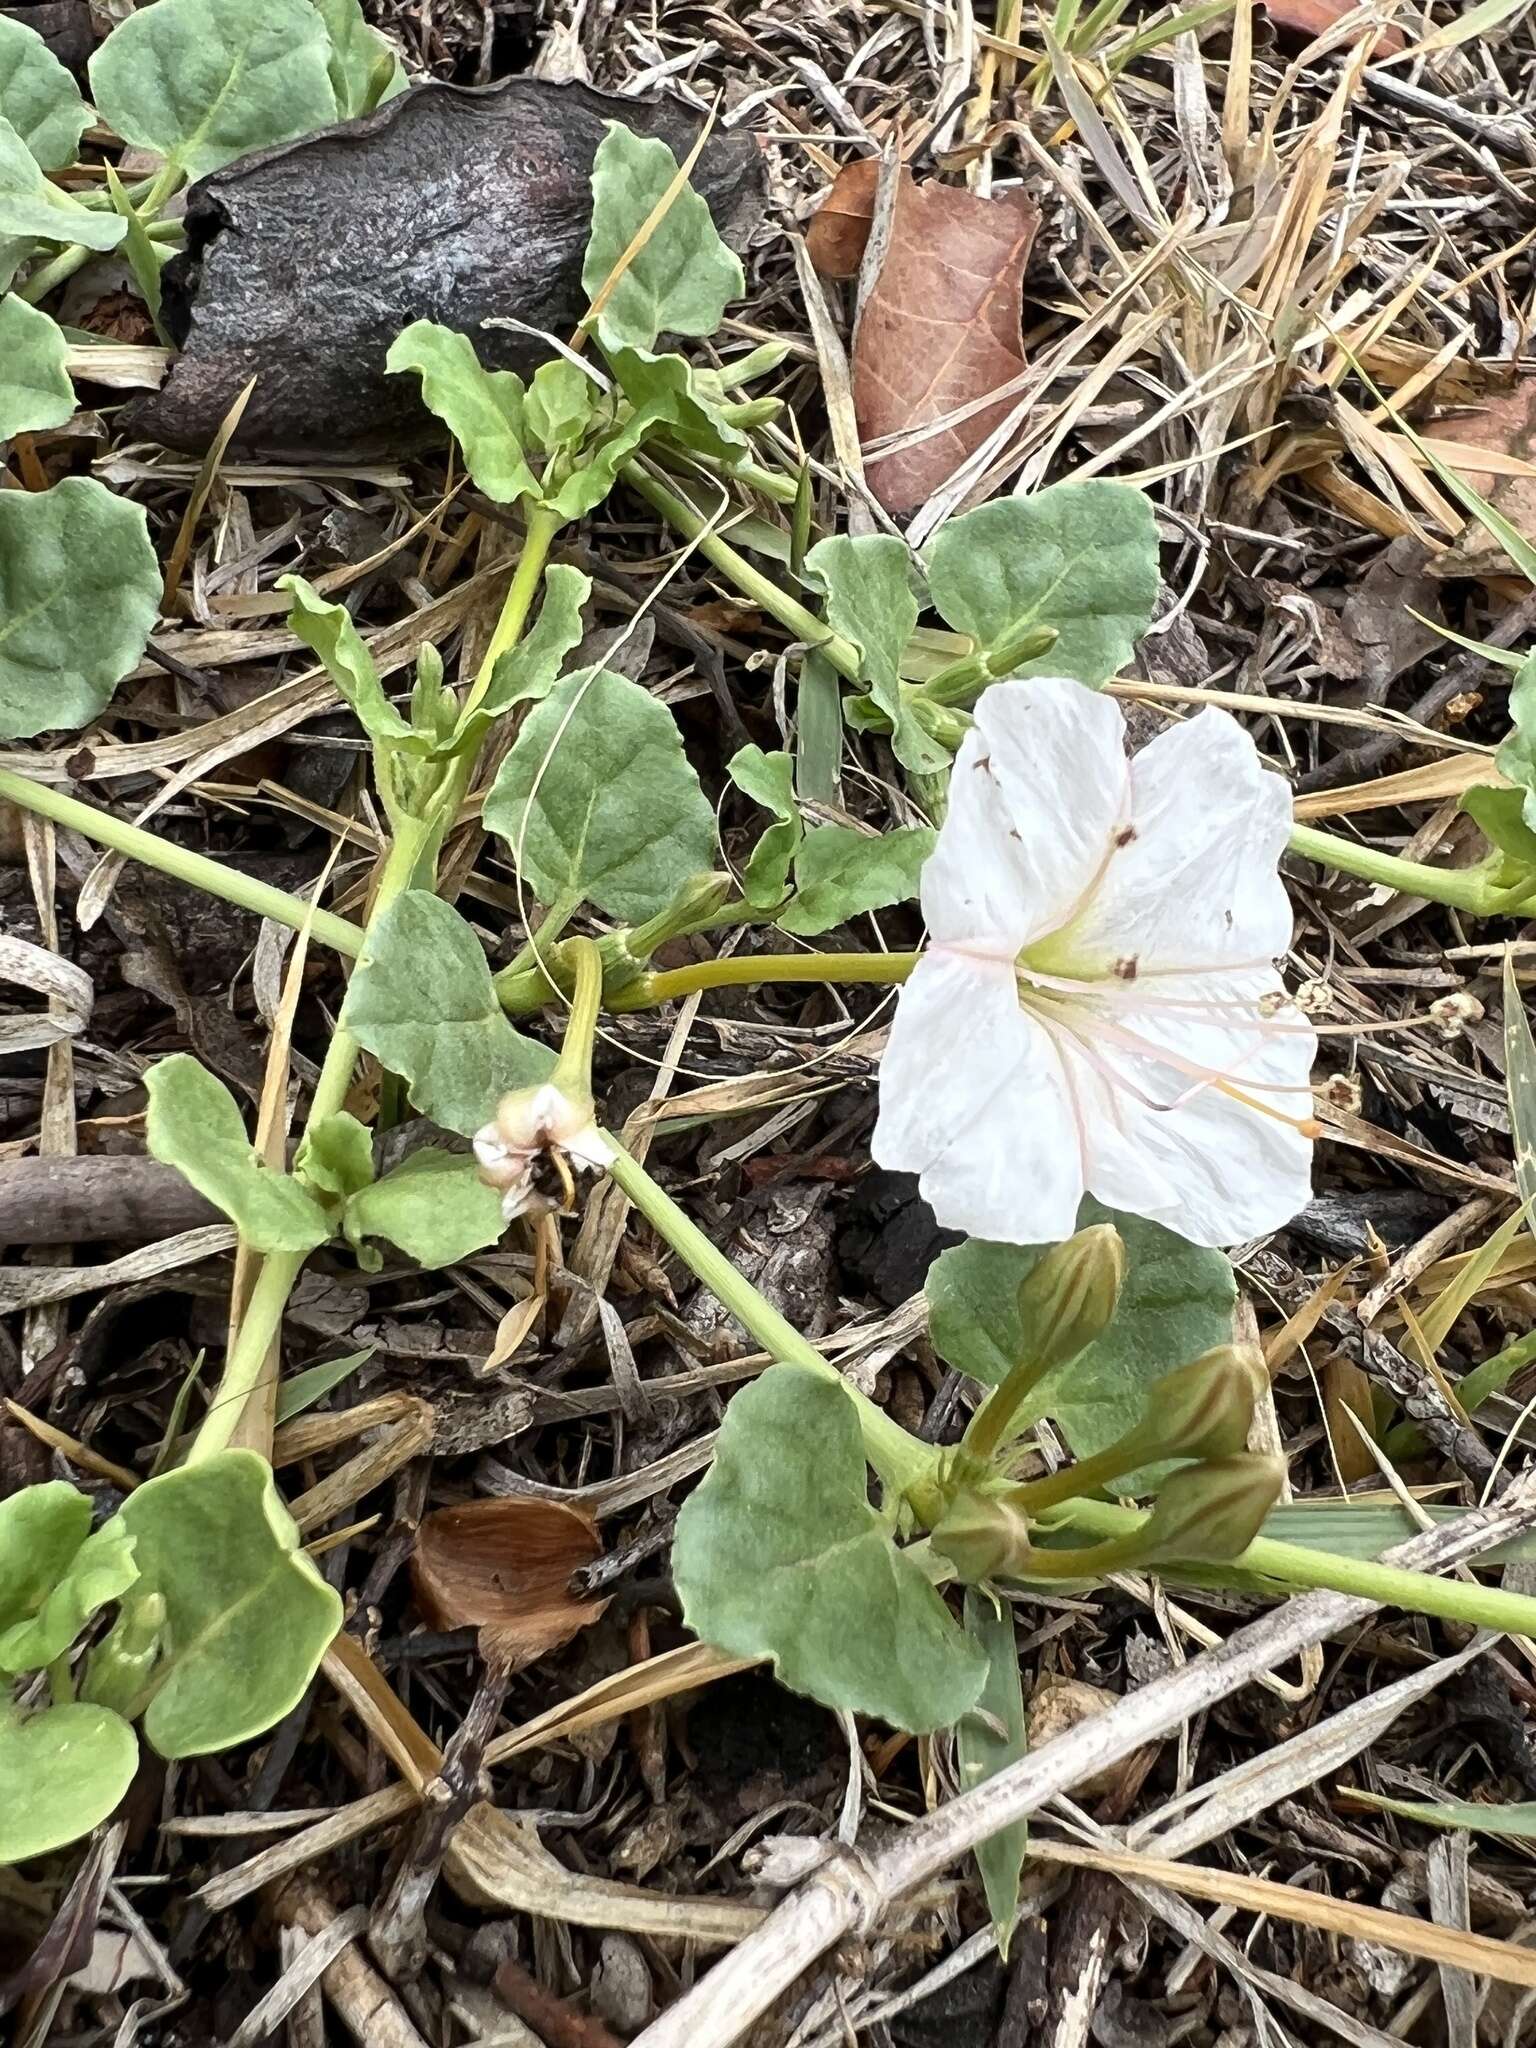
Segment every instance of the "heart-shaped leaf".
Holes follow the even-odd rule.
[[[484,804],[484,823],[506,841],[523,874],[543,903],[583,897],[614,918],[638,923],[662,910],[682,885],[712,867],[715,848],[714,813],[683,750],[677,725],[666,707],[637,683],[604,670],[584,670],[562,681],[526,721]]]
[[[481,365],[469,337],[432,321],[419,320],[406,327],[391,345],[386,360],[387,371],[419,373],[423,403],[443,422],[458,443],[473,481],[494,501],[503,504],[538,495],[538,481],[524,453],[523,411],[526,387],[512,371],[488,371]]]
[[[325,1212],[295,1179],[268,1166],[248,1140],[238,1105],[224,1084],[189,1054],[175,1054],[157,1063],[144,1078],[149,1097],[147,1132],[149,1149],[155,1158],[176,1167],[191,1184],[235,1223],[248,1245],[258,1253],[306,1252],[325,1242],[332,1232]]]
[[[139,1750],[134,1731],[126,1721],[105,1708],[77,1702],[55,1706],[22,1721],[0,1708],[0,1866],[48,1853],[87,1834],[110,1815],[127,1791],[137,1769]]]
[[[35,30],[8,16],[0,15],[0,115],[17,133],[38,165],[46,172],[59,169],[75,160],[80,137],[90,122],[90,114],[70,74]]]
[[[115,1520],[133,1540],[140,1576],[112,1633],[130,1629],[144,1600],[164,1601],[159,1657],[150,1675],[153,1693],[143,1717],[144,1732],[161,1755],[174,1758],[218,1751],[263,1733],[299,1701],[342,1620],[341,1601],[308,1560],[265,1460],[250,1450],[228,1450],[148,1481],[128,1497]]]
[[[349,1240],[361,1247],[369,1237],[385,1238],[427,1269],[451,1265],[500,1239],[504,1229],[499,1192],[482,1181],[474,1158],[429,1147],[411,1154],[401,1165],[351,1196],[342,1218]]]
[[[1120,672],[1152,618],[1159,588],[1157,531],[1150,501],[1144,492],[1105,480],[1058,483],[1027,498],[1001,498],[948,522],[933,543],[927,563],[931,599],[950,626],[973,637],[981,650],[991,649],[1028,627],[1052,627],[1059,637],[1047,653],[1018,667],[1016,674],[1069,676],[1095,688]]]
[[[89,61],[90,87],[99,110],[125,140],[163,155],[192,181],[237,157],[308,133],[337,120],[337,103],[328,72],[332,46],[324,20],[309,0],[156,0],[120,21]]]
[[[46,492],[0,491],[0,739],[29,737],[44,730],[79,728],[105,706],[117,681],[141,656],[158,607],[162,579],[142,508],[114,495],[93,478],[67,478]]]
[[[413,1106],[444,1128],[471,1137],[490,1118],[501,1095],[543,1080],[555,1064],[550,1050],[515,1030],[500,1008],[489,966],[474,931],[452,907],[425,890],[403,893],[372,926],[365,954],[352,979],[342,1014],[342,1025],[389,1070],[404,1076]]]
[[[917,1562],[896,1546],[887,1520],[868,1504],[865,1454],[853,1403],[840,1388],[796,1366],[776,1365],[731,1400],[712,1467],[678,1517],[672,1570],[688,1625],[704,1640],[736,1656],[770,1656],[783,1683],[832,1707],[876,1715],[918,1733],[955,1722],[977,1698],[987,1670],[984,1653],[964,1636]]]
[[[650,349],[662,332],[702,336],[716,332],[727,304],[746,290],[741,263],[718,235],[706,201],[685,183],[637,250],[606,300],[596,327],[605,350],[626,346]],[[664,140],[639,136],[613,120],[597,152],[592,173],[593,221],[582,272],[582,284],[589,297],[595,300],[677,177],[678,163]]]
[[[89,1496],[63,1481],[47,1481],[21,1489],[0,1501],[0,1631],[37,1612],[49,1592],[60,1582],[91,1529],[92,1510]]]
[[[1058,1421],[1074,1453],[1084,1457],[1105,1448],[1146,1417],[1148,1387],[1161,1375],[1230,1340],[1236,1292],[1231,1266],[1222,1253],[1193,1246],[1158,1224],[1114,1212],[1088,1198],[1078,1214],[1078,1228],[1108,1221],[1125,1242],[1125,1276],[1112,1322],[1085,1351],[1042,1377],[1019,1415],[1023,1423],[1047,1414]],[[1024,1356],[1024,1333],[1017,1300],[1019,1286],[1046,1249],[971,1240],[942,1254],[927,1281],[932,1342],[947,1363],[992,1387]]]

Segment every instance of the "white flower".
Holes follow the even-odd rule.
[[[1067,679],[1040,678],[999,683],[983,695],[952,772],[948,813],[921,880],[930,944],[901,993],[882,1067],[874,1156],[883,1166],[914,1171],[940,1222],[984,1238],[1019,1243],[1057,1242],[1072,1234],[1085,1191],[1112,1208],[1156,1220],[1199,1245],[1231,1245],[1284,1224],[1310,1199],[1312,1030],[1285,998],[1274,961],[1289,945],[1293,918],[1276,865],[1291,826],[1291,795],[1228,713],[1208,708],[1126,760],[1123,717],[1114,700]]]
[[[502,1214],[508,1223],[520,1214],[570,1206],[575,1193],[568,1162],[598,1170],[612,1163],[613,1150],[596,1125],[590,1100],[580,1102],[553,1083],[548,1082],[507,1094],[499,1102],[495,1119],[477,1131],[472,1144],[485,1180],[502,1191]],[[539,1174],[546,1162],[555,1167],[560,1195],[539,1186]]]

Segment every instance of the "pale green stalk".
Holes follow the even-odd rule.
[[[703,962],[685,968],[649,974],[617,995],[611,1007],[621,1011],[652,1006],[714,988],[779,983],[864,983],[889,985],[904,982],[913,973],[920,956],[916,952],[858,953],[807,952],[803,954],[730,957]]]
[[[1322,864],[1389,888],[1484,916],[1522,914],[1536,903],[1536,879],[1510,888],[1497,887],[1484,868],[1446,869],[1406,860],[1298,823],[1290,833],[1289,850]]]
[[[827,624],[751,563],[710,527],[709,521],[652,471],[633,459],[621,471],[626,482],[650,503],[751,601],[779,622],[797,640],[822,653],[847,681],[861,681],[862,658],[856,644],[830,631]]]
[[[1332,1590],[1405,1610],[1517,1635],[1536,1637],[1536,1599],[1468,1581],[1442,1578],[1261,1537],[1229,1564],[1232,1573],[1253,1574],[1295,1588]],[[1054,1512],[1050,1525],[1103,1538],[1114,1538],[1139,1529],[1148,1518],[1140,1512],[1105,1502],[1077,1499]],[[1220,1582],[1221,1567],[1202,1566],[1201,1577],[1207,1583]]]
[[[280,1329],[286,1303],[308,1253],[268,1253],[262,1264],[208,1413],[200,1427],[188,1458],[190,1464],[227,1448],[249,1396],[259,1382],[271,1345]],[[344,1108],[360,1047],[350,1033],[338,1028],[331,1040],[313,1092],[305,1129],[314,1128]],[[420,821],[405,821],[407,827],[396,837],[382,871],[363,937],[410,883],[429,831]]]
[[[611,1134],[604,1134],[615,1153],[608,1170],[637,1210],[765,1350],[777,1360],[805,1368],[841,1387],[855,1405],[868,1458],[893,1494],[899,1497],[932,1472],[938,1453],[909,1434],[833,1368],[779,1312],[771,1306]]]
[[[131,823],[112,816],[61,791],[0,768],[0,797],[78,833],[96,843],[243,909],[297,931],[308,924],[315,939],[352,958],[358,954],[364,937],[361,927],[328,911],[318,910],[298,896],[256,880],[223,863],[177,845]]]

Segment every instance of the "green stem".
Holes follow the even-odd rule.
[[[805,1368],[841,1386],[856,1408],[868,1459],[894,1494],[901,1495],[932,1472],[938,1454],[908,1433],[835,1370],[708,1239],[633,1157],[605,1133],[616,1154],[608,1170],[638,1211],[766,1351],[779,1360]]]
[[[1528,884],[1509,889],[1494,886],[1485,867],[1446,869],[1406,860],[1298,823],[1290,831],[1290,850],[1320,864],[1399,891],[1485,916],[1523,914],[1536,900],[1536,893]]]
[[[552,1085],[571,1099],[590,1105],[592,1097],[592,1055],[603,992],[603,960],[596,941],[579,936],[569,941],[565,953],[573,968],[574,985],[560,1054],[550,1078]]]
[[[807,954],[733,957],[698,963],[694,966],[647,975],[616,998],[613,1007],[620,1011],[647,1007],[714,988],[787,982],[900,984],[910,977],[920,956],[912,952],[867,954],[811,952]]]
[[[851,683],[861,681],[861,656],[857,645],[837,634],[769,576],[760,571],[716,532],[699,512],[653,472],[634,459],[623,466],[623,479],[685,537],[751,601],[778,621],[797,640],[819,652]]]
[[[1300,1588],[1329,1590],[1373,1600],[1378,1604],[1517,1635],[1536,1637],[1536,1599],[1477,1583],[1435,1576],[1259,1537],[1231,1563],[1231,1570]],[[1077,1499],[1053,1517],[1053,1525],[1109,1538],[1140,1528],[1147,1518],[1142,1513],[1103,1502]],[[1218,1568],[1209,1577],[1220,1580]]]
[[[31,304],[37,304],[54,289],[79,271],[97,252],[80,244],[70,244],[22,284],[13,287],[17,295]]]
[[[0,797],[75,831],[86,838],[257,915],[296,930],[308,923],[315,939],[352,958],[362,949],[363,928],[330,912],[316,909],[302,898],[251,878],[223,863],[181,847],[142,828],[97,809],[50,786],[0,768]]]
[[[540,582],[551,544],[562,523],[557,515],[537,506],[528,515],[523,547],[494,631],[462,710],[469,714],[481,703],[491,684],[497,662],[520,638]]]
[[[301,1253],[271,1253],[264,1259],[208,1413],[200,1427],[187,1461],[191,1464],[225,1449],[232,1438],[249,1396],[259,1382],[289,1296],[308,1255]],[[306,1124],[307,1131],[344,1108],[359,1049],[351,1033],[339,1028],[333,1035],[316,1083]],[[408,828],[395,839],[381,873],[364,936],[393,901],[410,885],[429,828],[418,821],[408,821]]]

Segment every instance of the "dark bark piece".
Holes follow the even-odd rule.
[[[590,221],[590,172],[609,119],[666,140],[680,158],[697,138],[699,119],[683,105],[616,97],[521,76],[485,90],[433,83],[404,94],[369,116],[239,160],[195,184],[188,199],[188,249],[166,268],[163,313],[181,353],[165,386],[133,408],[128,430],[193,453],[205,450],[246,382],[257,378],[235,445],[278,455],[397,452],[441,433],[420,402],[417,378],[385,373],[386,350],[402,328],[421,317],[470,333],[487,365],[525,371],[551,352],[535,337],[482,323],[509,317],[565,336],[586,308],[579,277]],[[725,238],[740,247],[763,211],[761,157],[754,139],[712,138],[691,174]]]
[[[174,1168],[153,1159],[127,1155],[20,1158],[0,1167],[0,1245],[79,1244],[95,1241],[148,1242],[225,1220]]]
[[[33,4],[21,4],[0,8],[0,14],[18,21],[35,31],[61,63],[72,70],[83,64],[95,46],[88,0],[33,0]]]

